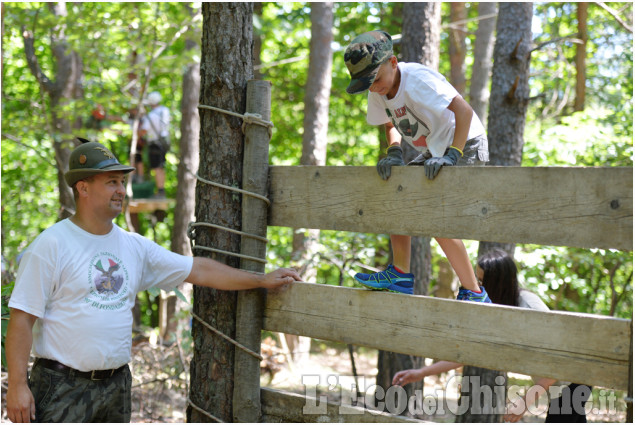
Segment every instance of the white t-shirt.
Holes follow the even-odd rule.
[[[132,311],[137,293],[153,287],[168,290],[183,282],[192,270],[193,258],[176,254],[137,234],[126,232],[115,224],[107,235],[91,235],[66,218],[41,233],[26,250],[20,262],[14,290],[8,305],[38,317],[33,332],[33,352],[35,357],[52,359],[81,371],[101,370],[120,367],[130,361],[133,317]]]
[[[147,115],[142,118],[141,126],[141,130],[145,130],[147,132],[145,138],[149,143],[157,140],[161,137],[169,137],[170,114],[169,109],[164,106],[157,106],[150,111]]]
[[[459,95],[452,85],[439,73],[423,65],[415,63],[397,63],[401,74],[401,79],[398,91],[393,99],[369,91],[368,102],[367,122],[372,125],[380,125],[391,122],[399,132],[403,139],[419,151],[429,150],[435,158],[443,156],[447,148],[453,144],[455,125],[455,114],[447,108],[455,97]],[[485,134],[484,126],[474,112],[467,140]]]

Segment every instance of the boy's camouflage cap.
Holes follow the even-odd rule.
[[[82,138],[78,138],[83,144],[74,149],[70,156],[69,163],[69,171],[66,172],[64,177],[68,185],[72,187],[77,181],[82,180],[93,175],[111,171],[121,171],[128,173],[134,170],[134,167],[122,165],[117,159],[112,152],[97,142],[91,142]]]
[[[377,30],[364,33],[354,38],[346,50],[344,58],[347,67],[351,75],[351,82],[345,91],[350,94],[354,94],[363,92],[369,88],[374,81],[380,65],[393,56],[393,48],[391,36],[383,31]]]

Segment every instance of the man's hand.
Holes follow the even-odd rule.
[[[35,419],[35,404],[33,396],[26,382],[18,384],[9,384],[8,390],[6,395],[7,403],[7,412],[9,420],[15,423],[28,423]]]
[[[287,268],[281,268],[274,271],[264,275],[261,283],[261,287],[269,289],[278,287],[287,284],[302,280],[300,276],[295,269]]]
[[[424,164],[425,173],[427,177],[431,180],[435,178],[439,172],[442,166],[452,166],[456,165],[458,161],[464,154],[457,148],[451,146],[443,157],[434,157],[427,160]]]
[[[401,146],[396,145],[394,146],[390,146],[387,150],[387,156],[379,160],[377,164],[377,169],[378,173],[383,180],[387,180],[391,174],[391,166],[401,166],[405,165],[403,158],[403,152]]]

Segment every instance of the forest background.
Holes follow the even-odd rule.
[[[2,324],[3,344],[7,317],[6,301],[11,292],[19,255],[39,233],[69,213],[62,208],[65,188],[60,184],[57,160],[74,135],[103,142],[123,160],[128,157],[131,134],[129,124],[94,120],[90,112],[102,104],[108,115],[124,118],[149,91],[159,91],[172,114],[172,148],[167,157],[167,195],[174,199],[180,180],[177,176],[180,157],[179,144],[183,131],[184,75],[200,63],[202,22],[199,3],[2,3]],[[585,98],[583,105],[576,104],[577,48],[580,44],[577,3],[534,3],[532,30],[535,47],[531,57],[530,92],[522,155],[522,166],[633,166],[633,70],[632,3],[589,3],[586,25]],[[311,4],[286,3],[255,3],[254,11],[255,76],[272,82],[272,120],[275,126],[269,152],[271,165],[300,165],[303,152],[304,115],[311,37]],[[518,244],[515,253],[523,286],[537,293],[551,309],[584,312],[632,319],[632,252]],[[350,96],[344,91],[350,79],[343,61],[343,50],[355,34],[380,27],[392,34],[401,34],[403,3],[333,3],[332,43],[333,61],[329,102],[325,165],[374,166],[380,154],[380,132],[365,122],[366,96]],[[268,269],[303,261],[303,266],[313,269],[315,282],[353,287],[349,271],[363,265],[380,268],[388,264],[389,237],[322,230],[311,246],[311,256],[299,259],[293,252],[293,233],[308,235],[307,229],[269,228]],[[461,69],[465,81],[464,96],[469,101],[476,34],[479,24],[477,3],[461,3],[465,14],[462,21],[465,61]],[[173,245],[175,208],[174,204],[161,222],[151,215],[142,215],[138,231],[169,249]],[[442,3],[439,71],[451,79],[452,12],[450,3]],[[150,292],[139,295],[140,325],[150,332],[159,326],[160,292]],[[434,241],[431,245],[431,278],[427,293],[434,294],[446,261]],[[478,241],[465,241],[472,259],[477,257]],[[116,223],[126,228],[124,215]]]

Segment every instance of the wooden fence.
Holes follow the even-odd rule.
[[[403,234],[489,241],[626,250],[633,250],[633,168],[529,167],[445,167],[434,181],[427,180],[421,167],[395,167],[389,180],[382,181],[373,167],[268,167],[266,148],[251,145],[268,140],[264,127],[255,131],[247,126],[243,181],[246,189],[261,195],[268,193],[261,173],[269,173],[268,198],[272,201],[268,209],[263,201],[243,195],[243,223],[249,222],[248,233],[265,235],[267,225],[374,233]],[[632,320],[577,313],[544,312],[498,305],[488,305],[298,282],[275,292],[245,291],[239,299],[236,339],[258,353],[261,329],[306,336],[495,369],[628,391],[632,399]],[[302,415],[302,396],[260,388],[258,360],[237,347],[235,364],[234,419],[242,421],[387,421],[386,416],[358,412],[360,416],[338,417],[336,407],[329,406],[327,415]],[[250,96],[248,85],[248,111],[259,113],[268,120],[270,94],[264,84],[260,93]],[[248,247],[242,254],[262,256],[264,248],[261,241],[243,238]],[[242,267],[255,271],[263,267],[248,259],[241,262]],[[411,421],[406,418],[390,416],[389,421]]]
[[[271,167],[269,196],[272,201],[267,225],[328,229],[373,233],[394,233],[496,241],[632,250],[632,168],[523,168],[519,167],[445,168],[434,182],[427,180],[421,168],[410,167],[396,168],[388,182],[381,181],[373,167]],[[408,354],[622,390],[632,388],[632,321],[595,315],[560,312],[543,312],[505,306],[476,304],[421,296],[410,296],[315,284],[299,283],[266,295],[262,329],[336,341]],[[265,413],[281,403],[289,412],[286,420],[296,420],[299,414],[289,406],[298,406],[297,397],[279,392],[266,392]],[[383,416],[368,416],[366,420],[383,420]],[[320,418],[303,417],[306,422]]]

